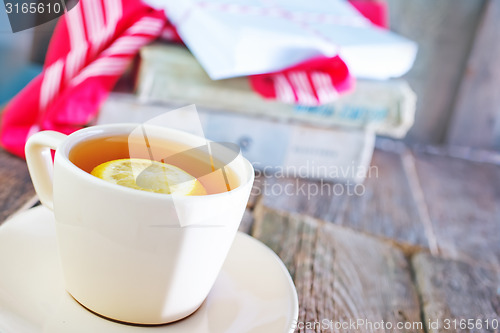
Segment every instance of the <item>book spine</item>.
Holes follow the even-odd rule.
[[[251,89],[246,78],[238,78],[215,81],[210,80],[197,62],[188,52],[177,47],[166,47],[159,44],[144,48],[141,52],[141,62],[137,85],[137,93],[145,101],[158,101],[182,103],[194,103],[199,106],[242,114],[265,116],[273,119],[300,122],[326,128],[343,127],[374,130],[378,134],[399,138],[404,137],[413,124],[416,102],[416,96],[407,83],[401,80],[387,81],[369,81],[359,80],[355,91],[340,97],[336,102],[316,107],[309,107],[283,103],[262,98]]]
[[[372,131],[355,130],[325,129],[304,125],[285,123],[227,113],[206,113],[202,111],[206,116],[205,134],[208,139],[221,142],[235,142],[241,147],[243,155],[252,162],[255,168],[261,170],[268,170],[275,174],[315,179],[334,179],[344,182],[361,183],[366,176],[374,147],[375,135]]]
[[[252,117],[225,112],[216,112],[198,107],[199,118],[206,138],[217,142],[232,142],[237,144],[241,147],[243,155],[253,164],[256,169],[264,172],[286,176],[295,176],[305,178],[325,180],[333,180],[357,184],[362,182],[368,173],[376,135],[372,131],[358,130],[326,129],[306,125],[277,122],[269,119]],[[168,110],[176,109],[178,105],[162,103],[158,105],[144,104],[132,96],[120,94],[112,94],[100,110],[98,124],[120,122],[143,122],[160,115]]]

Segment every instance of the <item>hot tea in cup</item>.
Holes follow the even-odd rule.
[[[68,136],[50,131],[38,133],[29,138],[26,148],[28,167],[41,202],[54,211],[63,272],[67,291],[80,303],[95,313],[119,321],[142,324],[162,324],[182,319],[195,311],[208,295],[229,250],[244,212],[253,182],[253,168],[247,160],[222,146],[212,149],[204,138],[176,130],[152,126],[137,132],[138,125],[117,124],[85,128]],[[121,161],[129,161],[128,171],[141,189],[121,185],[91,174],[93,170],[106,163]],[[148,178],[165,169],[169,173],[178,172],[182,181],[167,184],[169,193],[154,192],[155,182]],[[53,167],[49,149],[56,149]],[[205,192],[195,185],[191,186],[190,181],[199,183]],[[110,165],[102,167],[109,172]],[[181,190],[175,190],[179,182]]]
[[[155,161],[151,156],[155,156],[157,162],[172,165],[192,176],[200,182],[208,194],[224,193],[239,186],[238,178],[234,171],[203,149],[206,145],[193,148],[178,142],[153,138],[148,138],[148,145],[145,144],[143,137],[136,137],[129,135],[105,137],[85,141],[75,146],[69,154],[69,160],[84,171],[91,173],[99,166],[110,162],[129,159],[140,160],[147,165],[151,160]],[[134,171],[140,183],[140,169]]]

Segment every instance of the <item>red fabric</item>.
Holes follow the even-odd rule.
[[[286,103],[295,103],[312,106],[323,104],[334,101],[339,95],[354,88],[355,79],[350,75],[348,68],[341,58],[337,56],[332,58],[321,58],[313,59],[279,72],[253,76],[249,77],[252,88],[256,91],[263,97],[269,99],[276,99]],[[388,14],[387,2],[380,0],[373,1],[369,0],[348,0],[357,10],[374,24],[383,28],[388,28]]]
[[[272,99],[277,99],[283,102],[290,103],[297,103],[305,105],[315,105],[322,104],[333,101],[337,98],[338,94],[349,90],[354,87],[354,79],[350,74],[346,65],[340,57],[337,56],[332,58],[317,58],[309,60],[280,72],[260,75],[251,76],[250,81],[252,88],[265,98]]]
[[[376,0],[348,0],[361,14],[367,18],[374,24],[382,28],[388,28],[389,24],[388,15],[388,9],[386,1]]]
[[[89,123],[95,116],[99,107],[138,51],[140,47],[155,39],[162,33],[165,22],[164,11],[156,11],[137,0],[81,0],[77,5],[60,19],[54,33],[47,53],[44,71],[9,102],[4,111],[0,131],[0,143],[9,151],[24,158],[24,145],[29,135],[40,130],[55,130],[68,134]]]
[[[82,127],[94,119],[101,104],[141,47],[160,36],[165,39],[181,42],[176,30],[168,21],[162,11],[155,10],[145,5],[139,0],[80,0],[77,5],[60,19],[53,36],[47,53],[44,71],[11,100],[4,110],[0,130],[0,143],[9,151],[24,158],[24,146],[29,135],[40,130],[55,130],[68,134]],[[338,57],[312,59],[277,73],[252,76],[250,80],[253,89],[266,98],[278,99],[284,102],[316,105],[329,102],[337,98],[338,94],[353,88],[354,81],[345,63]],[[351,0],[353,5],[376,24],[383,25],[387,23],[385,2],[369,2],[358,0]]]

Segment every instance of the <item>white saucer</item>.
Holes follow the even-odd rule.
[[[82,333],[95,332],[118,333],[150,333],[154,332],[175,333],[286,333],[293,332],[293,328],[298,316],[298,300],[294,285],[286,268],[274,252],[252,237],[239,233],[215,285],[202,307],[191,316],[181,321],[167,325],[146,327],[121,324],[96,316],[81,306],[64,290],[63,281],[55,235],[54,219],[52,213],[44,207],[37,207],[14,217],[0,227],[0,332],[5,333]]]

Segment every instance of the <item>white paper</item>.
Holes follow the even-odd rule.
[[[340,54],[353,74],[358,78],[384,79],[402,76],[412,67],[417,51],[416,43],[388,31],[376,27],[360,14],[346,0],[213,0],[144,0],[156,8],[164,9],[168,17],[176,27],[180,36],[213,80],[233,77],[275,72],[317,56],[331,57]]]

